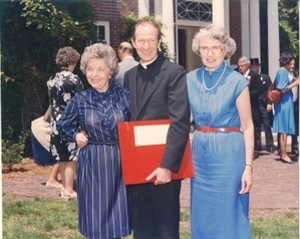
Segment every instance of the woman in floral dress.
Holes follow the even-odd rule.
[[[61,198],[76,198],[77,194],[74,190],[74,180],[76,164],[76,143],[62,140],[57,129],[57,123],[65,109],[67,102],[77,93],[83,91],[83,87],[82,83],[77,75],[73,74],[73,71],[81,55],[72,47],[62,47],[58,52],[56,56],[56,63],[60,68],[61,70],[48,80],[47,84],[49,92],[50,101],[52,105],[51,120],[51,128],[50,151],[50,156],[59,162],[59,172],[61,176],[63,185],[61,193]]]

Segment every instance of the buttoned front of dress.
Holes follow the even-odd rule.
[[[249,195],[241,195],[238,193],[241,187],[241,178],[245,165],[245,144],[242,132],[205,132],[196,130],[192,139],[192,156],[194,164],[195,175],[191,182],[191,218],[192,228],[191,239],[206,238],[220,238],[224,239],[241,238],[250,238],[249,225],[247,210],[249,202]],[[241,125],[236,102],[238,97],[248,84],[241,74],[235,72],[223,62],[213,73],[208,71],[203,67],[195,70],[187,74],[188,94],[192,114],[195,124],[202,127],[223,128],[235,127],[239,128]]]

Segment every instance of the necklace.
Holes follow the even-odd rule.
[[[216,85],[211,86],[213,87],[208,88],[206,85],[204,77],[204,71],[203,69],[202,76],[203,86],[206,91],[209,91],[213,89],[218,85],[222,78],[227,68],[227,66],[226,64],[221,75],[215,84]]]

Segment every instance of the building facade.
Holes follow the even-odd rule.
[[[96,18],[95,24],[99,39],[109,44],[116,50],[118,44],[122,41],[121,37],[124,30],[124,16],[131,13],[138,17],[152,15],[163,23],[164,42],[168,45],[170,55],[174,57],[178,63],[182,65],[189,71],[198,67],[202,64],[199,58],[192,53],[191,46],[193,36],[200,28],[212,23],[223,26],[230,34],[237,44],[237,51],[227,63],[231,65],[236,65],[239,57],[244,55],[250,58],[259,58],[261,62],[260,19],[260,2],[267,1],[268,7],[268,29],[269,41],[263,44],[268,44],[268,65],[269,67],[268,72],[273,79],[279,67],[279,36],[278,13],[278,0],[88,0],[94,10]]]

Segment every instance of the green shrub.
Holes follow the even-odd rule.
[[[25,143],[26,139],[29,134],[27,131],[23,133],[18,137],[18,141],[14,143],[13,136],[13,130],[9,125],[8,130],[8,138],[4,140],[2,138],[2,163],[7,166],[9,171],[12,171],[13,165],[14,164],[20,163],[22,160],[25,147]]]

